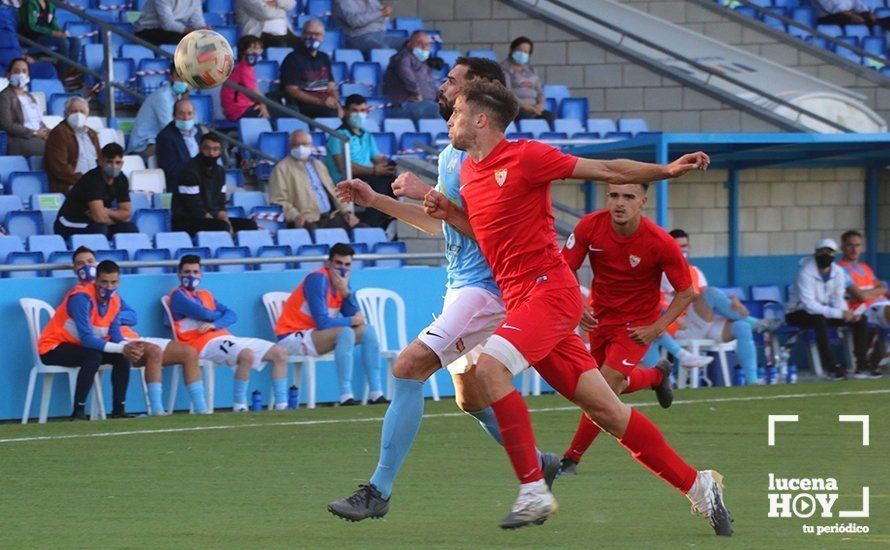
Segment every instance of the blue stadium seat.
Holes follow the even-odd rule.
[[[574,118],[578,120],[583,124],[588,119],[588,102],[587,98],[565,98],[559,102],[558,112],[557,114],[558,118]]]
[[[278,80],[279,74],[279,65],[277,61],[259,61],[254,67],[254,72],[260,88],[263,93],[267,93],[271,86],[274,80]]]
[[[267,204],[265,194],[260,191],[239,191],[231,195],[232,206],[241,206],[247,213],[257,206],[264,206]]]
[[[59,235],[51,234],[53,235],[32,235],[27,238],[28,250],[34,252],[41,252],[46,259],[54,252],[68,250],[63,238]]]
[[[636,118],[631,118],[627,119],[619,119],[617,127],[619,132],[628,132],[634,135],[640,132],[648,132],[649,130],[648,126],[645,120]]]
[[[753,285],[750,287],[751,299],[757,301],[774,302],[780,304],[784,304],[784,300],[781,289],[775,285]]]
[[[352,230],[354,243],[362,243],[366,245],[370,248],[377,243],[382,242],[389,242],[383,229],[376,227],[366,227],[368,228],[357,227]]]
[[[28,210],[19,210],[7,213],[5,226],[8,234],[17,236],[23,240],[30,236],[43,234],[43,216],[40,211]]]
[[[248,216],[254,220],[259,228],[274,233],[284,227],[284,223],[278,220],[282,211],[281,205],[268,205],[264,206],[256,206],[251,209]],[[270,219],[264,216],[257,216],[263,214],[275,214],[275,219]]]
[[[566,85],[544,85],[543,90],[545,98],[549,98],[554,99],[557,103],[563,99],[571,97],[571,93]]]
[[[128,58],[133,59],[139,69],[143,68],[140,64],[142,60],[150,60],[155,61],[155,55],[153,51],[141,45],[135,44],[124,44],[121,48],[120,54],[122,58]],[[165,60],[167,65],[169,68],[169,61]],[[156,61],[163,61],[159,59]]]
[[[0,195],[0,223],[4,222],[8,212],[21,210],[23,206],[21,199],[15,195]]]
[[[66,251],[60,251],[56,252],[53,252],[47,260],[47,263],[54,264],[59,264],[71,266],[72,262],[71,253]],[[74,278],[75,275],[71,269],[62,269],[58,270],[50,270],[50,276],[56,278]]]
[[[5,264],[8,254],[15,252],[25,252],[22,240],[16,236],[4,235],[0,235],[0,260]]]
[[[312,15],[318,17],[327,16],[331,14],[331,0],[309,0],[305,2],[305,14]]]
[[[325,244],[318,244],[314,245],[304,245],[299,247],[296,252],[296,256],[308,256],[327,255],[329,252],[329,246]],[[299,269],[305,269],[312,270],[317,269],[323,266],[325,262],[307,261],[296,262]]]
[[[160,209],[170,209],[172,204],[172,193],[163,192],[165,193],[156,193],[151,195],[151,208]]]
[[[217,27],[212,30],[220,34],[229,41],[229,43],[234,45],[237,44],[238,39],[240,36],[240,29],[236,26],[226,26],[222,27]]]
[[[846,25],[844,28],[843,36],[850,37],[864,38],[872,36],[872,33],[869,27],[863,24],[864,25]]]
[[[241,118],[238,122],[238,126],[239,140],[249,146],[256,147],[258,143],[260,134],[272,131],[271,125],[268,119],[258,118]]]
[[[886,42],[885,38],[879,37],[867,37],[862,40],[862,49],[878,57],[886,56]]]
[[[48,192],[48,187],[47,178],[45,172],[28,171],[26,172],[14,172],[10,174],[7,187],[8,189],[7,193],[18,196],[21,200],[23,205],[30,203],[30,198],[34,195]]]
[[[408,32],[409,34],[415,31],[424,29],[424,25],[422,19],[414,17],[398,17],[394,19],[394,28]]]
[[[453,68],[458,57],[463,56],[463,53],[457,50],[448,50],[440,49],[436,55],[443,60],[443,62]]]
[[[610,119],[598,119],[592,118],[587,120],[587,130],[590,132],[597,132],[601,137],[608,133],[617,131],[617,127],[614,120]]]
[[[208,12],[221,14],[225,15],[234,12],[233,4],[233,0],[206,0],[206,11]]]
[[[332,62],[331,68],[332,78],[333,82],[341,82],[347,79],[349,72],[348,68],[346,64],[342,62]]]
[[[160,249],[168,250],[172,257],[179,249],[186,248],[190,248],[194,247],[194,243],[188,233],[184,232],[160,232],[155,235],[155,248]]]
[[[135,77],[136,68],[133,60],[125,58],[115,58],[113,61],[114,81],[125,85],[131,78]],[[132,96],[116,88],[113,90],[115,102],[127,105],[136,105],[138,101]],[[106,87],[105,93],[99,95],[99,99],[100,103],[104,103],[109,87]]]
[[[431,134],[424,132],[406,132],[401,135],[399,142],[399,151],[401,155],[410,154],[415,154],[424,157],[428,154],[424,152],[420,153],[408,153],[406,151],[419,150],[418,143],[427,146],[432,146],[432,138]]]
[[[314,119],[316,123],[323,125],[335,130],[340,127],[343,123],[339,118],[333,117],[319,117]]]
[[[583,122],[573,118],[567,119],[556,119],[554,122],[554,130],[557,132],[562,132],[571,135],[584,132],[586,131]]]
[[[289,256],[291,253],[290,248],[286,246],[261,246],[254,255],[261,258],[278,257],[282,257]],[[283,271],[288,267],[286,263],[277,263],[273,264],[260,264],[256,266],[259,271]]]
[[[743,287],[716,287],[721,290],[728,296],[732,297],[732,296],[736,297],[741,300],[745,300],[746,296]]]
[[[325,228],[315,230],[314,235],[314,242],[317,244],[326,244],[330,246],[339,243],[349,243],[351,241],[345,229],[339,228]]]
[[[517,122],[521,132],[531,133],[537,138],[541,133],[550,132],[551,129],[547,121],[543,119],[523,119]]]
[[[296,229],[282,229],[278,231],[276,237],[278,245],[290,247],[291,252],[295,254],[300,247],[306,245],[313,245],[312,240],[308,230],[300,228]]]
[[[249,249],[245,247],[233,246],[221,246],[215,250],[215,258],[220,259],[231,259],[235,258],[239,259],[248,258],[251,256]],[[237,264],[235,265],[223,265],[217,266],[217,271],[222,272],[241,272],[248,271],[251,266],[244,264]],[[199,236],[200,239],[200,231]]]
[[[372,249],[372,253],[377,254],[383,254],[406,253],[407,251],[406,243],[399,241],[392,241],[390,242],[384,242],[376,243]],[[390,259],[388,260],[376,260],[374,263],[375,267],[385,267],[389,268],[396,267],[401,267],[405,265],[405,261],[400,259]]]
[[[190,102],[192,102],[195,110],[195,119],[198,124],[211,124],[213,121],[213,98],[209,95],[197,95],[193,93],[189,95]],[[255,119],[258,120],[266,120],[264,119]]]
[[[525,139],[525,140],[529,140],[534,139],[535,135],[530,132],[514,132],[506,134],[506,139],[513,141]]]
[[[398,29],[387,29],[385,35],[387,42],[399,40],[397,41],[403,42],[408,40],[409,36],[406,31]]]
[[[132,212],[143,209],[148,209],[152,208],[152,196],[144,192],[132,191],[131,190],[130,195],[131,208]]]
[[[378,63],[382,71],[385,71],[388,66],[390,58],[398,52],[394,49],[384,48],[386,49],[372,49],[370,52],[370,61]]]
[[[58,79],[58,74],[53,64],[48,62],[34,62],[29,66],[30,74],[30,78],[35,79]]]
[[[568,134],[561,132],[541,132],[537,137],[537,139],[546,141],[553,140],[561,140],[568,139]]]
[[[375,140],[379,152],[384,155],[391,156],[396,153],[396,137],[394,133],[390,132],[384,132],[382,133],[374,133],[372,134]]]
[[[343,47],[342,31],[338,29],[327,27],[324,38],[320,50],[330,55],[337,49]]]
[[[174,259],[178,259],[177,260],[186,255],[196,255],[202,259],[208,259],[213,257],[211,251],[206,247],[189,247],[185,248],[181,248],[175,251],[174,255]],[[207,271],[211,271],[214,269],[207,269]]]
[[[289,135],[299,130],[310,131],[308,124],[296,118],[280,118],[275,120],[275,130],[281,132],[285,132]]]
[[[604,139],[617,140],[631,139],[634,136],[629,132],[607,132],[603,137]]]
[[[348,67],[351,67],[353,63],[364,61],[364,57],[361,51],[356,49],[338,48],[333,53],[333,61],[346,63]]]
[[[198,247],[205,247],[209,249],[214,254],[219,247],[234,247],[234,243],[230,234],[224,231],[201,231],[196,233],[196,243]]]
[[[799,7],[793,9],[791,19],[812,28],[816,27],[816,21],[817,19],[815,11],[812,7]],[[791,32],[794,32],[794,27],[790,27]]]
[[[108,250],[95,250],[96,261],[100,262],[106,260],[110,260],[118,263],[128,261],[129,255],[127,251],[125,250],[108,249]]]
[[[365,95],[365,97],[375,95],[382,81],[382,70],[380,65],[375,62],[357,62],[352,65],[351,73],[352,78],[356,83],[369,86],[374,92]]]
[[[252,255],[256,255],[261,247],[268,246],[275,246],[270,233],[265,230],[259,229],[257,230],[248,230],[238,231],[236,235],[236,241],[238,246],[247,247]]]
[[[293,50],[291,48],[285,47],[272,47],[265,49],[265,59],[271,61],[275,61],[279,63],[279,67],[284,60]]]
[[[257,148],[267,154],[279,160],[283,159],[288,155],[290,134],[284,132],[263,132],[259,137]]]
[[[787,28],[785,23],[775,15],[782,16],[786,15],[784,8],[771,8],[769,13],[763,14],[762,21],[769,26],[781,31],[785,32]]]
[[[489,59],[497,62],[498,60],[496,53],[492,50],[469,50],[467,54],[468,57],[479,57]]]
[[[31,265],[43,263],[44,257],[41,252],[12,252],[6,258],[5,263],[9,265]],[[42,276],[41,270],[30,270],[28,271],[10,271],[4,275],[10,278],[30,278]]]
[[[420,119],[418,122],[418,130],[421,132],[425,132],[435,136],[441,133],[447,133],[448,129],[446,121],[440,118],[434,119]]]
[[[244,208],[240,206],[235,207],[233,206],[227,206],[226,210],[229,218],[246,218],[246,213]]]
[[[112,248],[106,236],[99,234],[75,234],[70,237],[70,249],[75,250],[81,246],[85,246],[95,251],[104,250],[108,250]]]
[[[243,188],[244,184],[243,177],[241,170],[233,169],[235,170],[226,170],[226,183],[227,187],[233,188]]]
[[[170,251],[166,249],[143,248],[135,251],[133,258],[136,261],[157,261],[168,260],[172,258]],[[157,267],[140,267],[135,269],[136,274],[159,274],[171,272],[171,268]]]
[[[389,118],[384,120],[383,127],[384,132],[390,132],[396,135],[396,139],[400,138],[403,133],[408,132],[416,132],[417,130],[412,120],[405,118]]]
[[[134,221],[142,233],[145,233],[152,237],[158,233],[170,230],[170,214],[169,210],[163,209],[144,209],[136,212],[133,217]]]
[[[816,27],[819,32],[836,38],[843,35],[843,28],[838,25],[830,25],[820,24]]]
[[[126,251],[129,258],[134,258],[136,250],[152,248],[151,238],[147,235],[142,233],[119,233],[114,235],[113,242],[115,249]]]
[[[47,99],[47,114],[57,116],[64,116],[64,111],[65,105],[70,98],[75,97],[81,97],[80,94],[70,93],[55,93]]]
[[[369,107],[368,120],[375,120],[378,124],[378,126],[382,126],[387,110],[388,99],[386,97],[370,97],[366,98]]]
[[[137,88],[140,93],[147,96],[156,90],[168,81],[168,76],[163,74],[149,74],[145,75],[137,75]]]
[[[15,172],[29,172],[30,168],[27,161],[24,156],[0,156],[0,180],[4,183],[9,182],[11,175]]]

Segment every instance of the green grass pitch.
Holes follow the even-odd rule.
[[[421,431],[397,484],[388,516],[355,524],[332,517],[325,509],[326,502],[346,496],[369,477],[376,463],[383,407],[334,408],[193,417],[181,414],[166,418],[0,426],[0,547],[7,548],[377,548],[686,548],[695,547],[776,548],[878,547],[890,545],[890,380],[678,391],[671,410],[657,408],[651,391],[626,396],[663,429],[671,443],[696,467],[714,467],[726,476],[726,501],[735,518],[736,535],[730,540],[716,538],[705,520],[690,515],[687,500],[636,464],[611,437],[601,437],[591,448],[576,477],[558,479],[554,488],[560,511],[543,525],[505,533],[496,526],[516,497],[516,483],[506,456],[469,417],[458,413],[452,401],[427,402]],[[870,486],[870,519],[768,519],[767,485],[769,472],[785,477],[835,477],[841,489],[836,509],[858,510],[862,485]],[[539,446],[560,453],[568,446],[579,415],[558,395],[528,399]],[[869,535],[803,535],[802,524],[831,524],[852,521],[870,527]],[[768,414],[798,414],[800,423],[779,425],[776,447],[767,447]],[[859,424],[838,423],[838,414],[870,414],[870,446],[862,448]]]

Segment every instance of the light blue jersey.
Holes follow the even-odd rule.
[[[495,282],[489,266],[484,258],[478,245],[473,239],[467,237],[443,222],[443,228],[446,244],[447,274],[447,289],[456,289],[469,286],[481,287],[499,296],[500,292]],[[463,206],[460,194],[460,185],[459,178],[461,165],[467,153],[454,149],[450,143],[439,155],[437,190],[442,193],[451,201],[459,206]]]

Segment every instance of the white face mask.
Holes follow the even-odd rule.
[[[312,146],[301,145],[291,149],[290,152],[291,156],[297,160],[302,161],[309,159],[312,153]]]
[[[71,127],[76,131],[78,131],[85,127],[87,119],[87,116],[82,113],[76,112],[68,115],[66,120]]]
[[[13,87],[20,88],[25,88],[28,84],[30,80],[29,75],[22,73],[11,74],[8,80]]]

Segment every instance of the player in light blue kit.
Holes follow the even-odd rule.
[[[455,389],[455,400],[460,408],[477,419],[483,427],[498,443],[503,444],[495,416],[476,381],[474,369],[481,347],[505,317],[505,307],[489,267],[475,241],[445,224],[426,215],[420,205],[399,201],[375,192],[363,181],[354,179],[337,184],[337,194],[341,200],[376,209],[401,220],[424,232],[435,235],[444,232],[447,263],[447,288],[442,314],[419,335],[399,356],[393,369],[395,380],[393,398],[384,418],[379,463],[369,483],[361,485],[352,496],[328,504],[328,510],[335,515],[351,521],[381,517],[387,513],[394,480],[415,438],[422,420],[424,403],[423,382],[444,366],[451,373]],[[480,58],[458,58],[440,89],[438,101],[443,118],[450,119],[455,98],[463,85],[478,78],[504,84],[503,71],[496,62]],[[459,174],[466,153],[456,150],[449,144],[439,155],[437,189],[457,204],[461,204]],[[413,174],[407,173],[399,176],[392,185],[396,195],[421,200],[431,188]],[[539,454],[547,483],[552,484],[558,470],[559,459],[555,454]]]

